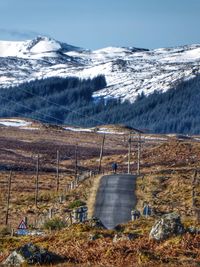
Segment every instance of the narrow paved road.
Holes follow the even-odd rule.
[[[95,207],[94,216],[99,218],[105,226],[109,229],[113,229],[118,224],[127,222],[127,221],[131,220],[131,211],[136,204],[136,200],[134,192],[135,190],[135,185],[136,177],[132,175],[124,174],[117,175],[112,175],[102,176],[100,184],[97,194]]]

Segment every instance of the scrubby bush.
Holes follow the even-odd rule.
[[[87,204],[83,201],[78,199],[79,200],[76,200],[70,203],[68,207],[69,209],[73,209],[77,208],[81,206],[85,206]]]
[[[4,237],[11,234],[10,229],[6,226],[1,226],[0,229],[0,237]]]
[[[45,222],[43,226],[44,229],[49,230],[59,230],[65,227],[66,226],[66,222],[65,222],[61,219],[57,217],[56,218],[50,219]]]

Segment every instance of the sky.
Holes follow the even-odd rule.
[[[188,44],[200,43],[200,0],[0,0],[0,40],[23,40],[32,39],[39,35],[45,35],[66,43],[89,49],[97,49],[109,46],[116,46],[150,48],[171,47]]]

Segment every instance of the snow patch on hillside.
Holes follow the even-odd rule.
[[[35,44],[30,50],[30,52],[35,53],[44,53],[48,52],[57,51],[60,49],[61,49],[61,47],[60,43],[55,41],[56,40],[49,39],[43,38],[45,39],[42,39]]]
[[[93,93],[93,98],[120,98],[122,101],[127,100],[134,102],[138,95],[142,93],[148,95],[154,92],[155,90],[164,92],[176,85],[178,83],[192,78],[200,74],[200,45],[191,45],[172,48],[161,48],[148,51],[144,49],[131,48],[109,47],[93,51],[85,50],[62,43],[47,37],[38,37],[34,39],[22,42],[12,42],[0,41],[0,85],[3,87],[13,86],[27,81],[55,76],[60,77],[64,77],[75,76],[83,79],[95,77],[99,75],[105,75],[107,86],[101,90]]]
[[[0,41],[0,57],[14,57],[21,56],[20,50],[21,51],[24,47],[24,45],[28,42],[20,42],[8,41],[10,42],[6,41]]]
[[[9,119],[0,119],[0,125],[15,127],[23,127],[27,126],[26,127],[32,124],[33,123],[25,120],[19,119],[11,119],[7,118]]]

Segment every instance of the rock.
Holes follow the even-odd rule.
[[[200,234],[200,228],[197,228],[193,226],[191,226],[187,228],[187,232],[193,234]]]
[[[45,236],[45,232],[41,230],[29,230],[27,234],[27,235],[34,236]]]
[[[88,240],[90,241],[94,241],[98,239],[103,237],[103,235],[97,233],[95,234],[89,234]]]
[[[44,249],[34,245],[30,243],[29,243],[12,252],[8,257],[3,263],[3,265],[10,266],[17,266],[26,265],[39,264],[37,265],[43,264],[47,264],[58,263],[63,261],[63,258],[55,254]]]
[[[135,234],[130,233],[126,234],[115,234],[114,239],[113,237],[113,242],[124,241],[129,241],[134,239],[138,236]]]
[[[178,235],[184,233],[184,227],[181,222],[180,220],[180,216],[177,214],[175,213],[172,213],[164,215],[155,223],[150,232],[150,238],[160,241],[161,240],[167,239],[169,237],[174,235]]]
[[[106,229],[106,228],[101,221],[101,220],[96,217],[93,217],[87,221],[87,223],[90,227],[95,228],[102,229]]]

